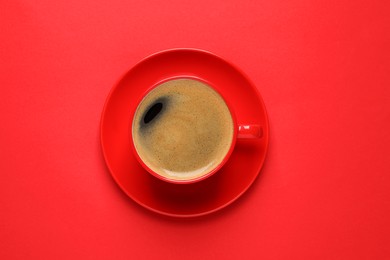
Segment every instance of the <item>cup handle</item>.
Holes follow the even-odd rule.
[[[238,128],[238,133],[237,138],[243,139],[256,138],[261,138],[263,135],[263,128],[259,125],[239,125]]]

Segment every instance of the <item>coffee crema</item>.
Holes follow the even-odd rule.
[[[133,141],[138,155],[149,168],[158,174],[166,178],[176,180],[190,180],[203,176],[215,168],[222,162],[229,150],[233,139],[234,126],[232,117],[228,107],[222,97],[212,88],[206,84],[197,80],[181,78],[167,81],[157,86],[146,95],[138,106],[133,120],[132,131]]]

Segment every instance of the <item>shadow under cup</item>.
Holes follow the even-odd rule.
[[[154,176],[166,182],[182,184],[192,183],[203,180],[217,172],[227,161],[234,147],[238,131],[240,131],[242,137],[247,138],[260,137],[261,130],[260,126],[238,126],[232,109],[220,94],[216,90],[203,80],[192,77],[179,77],[164,80],[158,83],[145,93],[134,114],[131,126],[131,141],[134,154],[143,167]]]

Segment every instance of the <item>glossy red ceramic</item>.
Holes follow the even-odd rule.
[[[234,109],[226,99],[224,98],[222,93],[219,93],[224,100],[230,112],[234,127],[232,140],[229,149],[221,162],[214,168],[207,172],[203,175],[199,177],[191,179],[184,180],[180,180],[168,178],[159,174],[151,169],[142,159],[137,152],[134,142],[132,134],[132,129],[133,123],[137,108],[143,98],[151,91],[155,88],[167,81],[176,79],[185,78],[200,81],[215,89],[215,87],[209,82],[207,80],[196,77],[185,75],[178,77],[171,77],[167,78],[162,81],[156,83],[143,94],[139,102],[137,102],[138,105],[132,113],[132,119],[130,120],[129,131],[129,137],[131,145],[132,150],[134,155],[137,159],[140,164],[151,174],[157,178],[164,181],[175,184],[192,184],[196,182],[204,180],[210,177],[222,168],[223,166],[228,160],[235,146],[237,137],[240,138],[262,138],[262,129],[260,125],[238,125],[235,114]],[[172,158],[173,161],[176,158]]]
[[[112,89],[104,107],[101,120],[101,141],[105,160],[114,179],[126,194],[139,204],[155,212],[176,217],[191,217],[203,215],[216,211],[228,205],[234,201],[247,190],[256,178],[264,162],[268,145],[269,133],[268,119],[263,101],[256,88],[246,76],[232,64],[213,54],[202,50],[192,49],[171,49],[154,54],[144,59],[126,73]],[[185,76],[199,78],[209,82],[228,102],[234,110],[238,125],[262,125],[262,138],[256,139],[238,139],[229,159],[223,167],[215,174],[203,181],[185,185],[178,185],[160,180],[149,174],[140,164],[131,150],[131,141],[129,137],[129,123],[140,99],[149,88],[164,79]],[[249,127],[247,132],[258,134],[256,127]]]

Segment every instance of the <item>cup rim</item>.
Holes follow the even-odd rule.
[[[190,184],[198,182],[206,179],[210,177],[219,171],[225,164],[229,159],[232,153],[235,146],[238,132],[238,126],[235,113],[231,105],[224,96],[213,84],[206,80],[200,77],[191,75],[179,75],[165,78],[157,82],[147,89],[137,102],[137,106],[133,110],[131,114],[132,116],[129,125],[129,137],[131,145],[132,151],[136,158],[143,168],[153,176],[165,182],[176,184]],[[168,178],[159,174],[150,168],[142,159],[138,153],[134,143],[133,132],[133,125],[136,113],[140,104],[145,97],[154,89],[158,86],[168,81],[175,80],[177,79],[189,79],[199,81],[207,85],[217,92],[223,100],[228,108],[233,122],[233,134],[229,149],[223,158],[223,159],[218,165],[208,172],[198,177],[186,180],[180,180]]]

